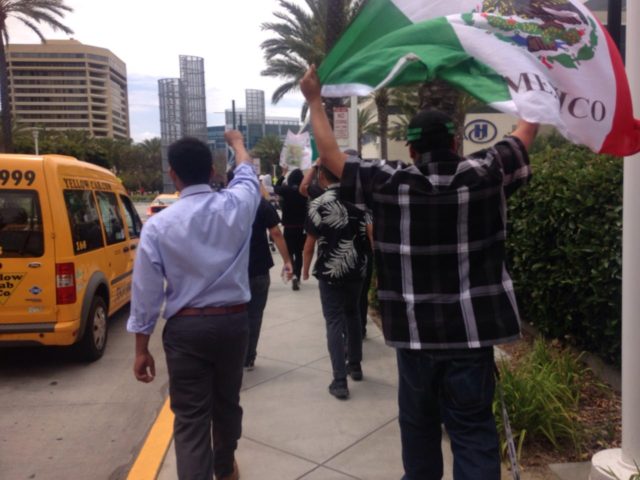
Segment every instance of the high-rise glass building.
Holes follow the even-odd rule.
[[[207,138],[205,81],[204,72],[204,61],[201,57],[187,56],[180,56],[180,76],[184,135],[194,137],[206,142]]]
[[[225,109],[225,125],[208,127],[209,138],[208,143],[216,158],[227,156],[228,161],[228,152],[224,138],[224,131],[235,128],[243,133],[247,149],[252,150],[260,140],[267,135],[277,136],[284,140],[289,130],[297,133],[300,128],[300,122],[297,118],[287,117],[266,117],[264,90],[246,89],[245,94],[246,108]]]
[[[180,56],[180,78],[165,78],[158,81],[162,154],[163,188],[164,192],[173,192],[175,188],[168,174],[169,169],[167,152],[170,144],[184,136],[191,136],[207,142],[206,107],[204,68],[204,58],[189,56]]]

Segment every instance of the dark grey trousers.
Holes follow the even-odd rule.
[[[267,302],[270,283],[270,276],[267,274],[249,278],[250,283],[251,299],[248,304],[249,330],[249,337],[248,346],[245,363],[255,361],[257,354],[257,346],[260,334],[263,315]]]
[[[332,284],[320,278],[319,282],[321,305],[326,324],[327,345],[331,360],[334,379],[346,379],[347,374],[345,359],[350,363],[360,363],[362,359],[362,338],[361,321],[359,311],[359,302],[362,285],[362,280],[348,281],[338,284]],[[345,334],[346,336],[346,357],[345,354]]]
[[[163,331],[163,342],[169,374],[170,404],[175,417],[174,424],[174,439],[179,480],[211,480],[214,473],[221,478],[233,472],[234,453],[241,434],[242,409],[239,403],[239,394],[242,382],[243,365],[248,339],[248,318],[246,312],[228,315],[173,317],[167,321]]]

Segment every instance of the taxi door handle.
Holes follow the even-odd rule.
[[[135,245],[131,245],[130,248],[131,250],[135,250],[137,247],[137,245],[133,244]]]
[[[127,252],[129,251],[129,247],[126,246],[123,248],[123,252]]]

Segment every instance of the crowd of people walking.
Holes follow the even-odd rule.
[[[311,274],[317,278],[332,372],[328,393],[341,400],[349,399],[348,379],[362,381],[362,340],[366,332],[366,299],[375,258],[376,282],[385,343],[396,349],[399,382],[398,405],[405,480],[442,479],[441,423],[450,435],[454,461],[454,479],[500,479],[498,437],[491,407],[495,387],[493,346],[519,338],[520,327],[513,287],[505,265],[506,198],[531,177],[527,153],[538,126],[521,120],[514,132],[495,146],[466,158],[458,156],[452,119],[435,109],[419,112],[408,125],[407,138],[411,162],[361,160],[356,153],[339,149],[324,109],[315,68],[311,67],[299,85],[307,101],[319,157],[311,169],[285,171],[272,188],[280,200],[281,217],[272,204],[271,182],[259,181],[239,131],[228,131],[225,136],[237,159],[226,188],[216,192],[209,187],[213,174],[211,153],[203,142],[186,137],[169,146],[170,175],[181,194],[178,203],[151,218],[144,226],[134,268],[132,306],[127,329],[136,335],[134,374],[139,381],[150,382],[155,378],[155,363],[147,345],[159,317],[164,314],[163,343],[168,369],[178,475],[182,479],[238,480],[239,470],[234,454],[241,434],[242,414],[239,397],[244,369],[255,369],[263,313],[268,297],[272,261],[270,241],[283,258],[283,278],[296,292]]]

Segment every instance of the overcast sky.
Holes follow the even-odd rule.
[[[126,63],[129,91],[131,135],[135,142],[160,135],[157,79],[179,76],[179,55],[194,55],[204,58],[208,121],[209,125],[223,124],[221,112],[230,107],[234,98],[238,109],[245,105],[244,90],[248,88],[265,90],[267,116],[299,117],[302,97],[298,92],[287,95],[275,106],[270,104],[271,93],[284,81],[270,77],[263,77],[259,74],[265,67],[260,43],[271,35],[259,29],[262,22],[278,20],[273,16],[273,11],[281,11],[276,0],[233,0],[229,2],[196,0],[113,0],[106,2],[95,0],[65,0],[75,11],[66,15],[63,23],[75,31],[72,37],[84,44],[107,48]],[[10,43],[39,43],[38,37],[19,23],[9,21]],[[42,28],[46,38],[70,38],[63,34]],[[304,0],[294,0],[294,3],[304,4]]]

